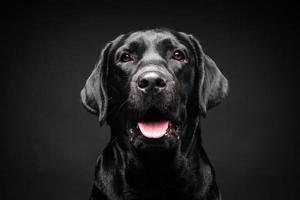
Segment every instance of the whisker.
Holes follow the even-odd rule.
[[[116,142],[118,138],[118,136],[115,136],[110,142],[110,144],[112,144]]]
[[[122,110],[122,109],[126,107],[123,107],[128,103],[128,99],[127,99],[123,101],[118,108],[115,108],[116,111],[113,113],[115,113],[112,119],[114,119],[112,120],[116,119],[119,114]]]
[[[119,107],[118,112],[120,112],[122,108],[126,105],[127,102],[128,104],[128,99],[126,99]]]

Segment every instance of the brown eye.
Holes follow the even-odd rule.
[[[133,60],[133,59],[130,55],[129,53],[123,53],[120,58],[120,61],[123,62],[128,62]]]
[[[183,61],[185,58],[185,56],[183,52],[179,50],[175,50],[172,56],[172,58],[178,61]]]

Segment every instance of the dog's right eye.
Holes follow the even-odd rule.
[[[120,61],[125,63],[126,62],[132,61],[133,59],[129,53],[123,53],[120,57]]]

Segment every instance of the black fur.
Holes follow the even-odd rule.
[[[90,199],[129,200],[161,200],[165,199],[175,200],[189,199],[216,200],[220,198],[215,179],[214,171],[201,145],[200,117],[206,115],[207,110],[219,104],[228,93],[228,83],[214,62],[203,51],[198,41],[191,35],[166,29],[149,30],[132,32],[128,34],[120,36],[106,45],[102,52],[99,60],[81,92],[82,102],[87,109],[98,116],[101,126],[106,120],[111,128],[111,140],[98,159],[95,174],[95,179]],[[141,120],[169,120],[172,125],[165,136],[157,139],[145,138],[136,127],[137,122]],[[163,80],[163,89],[152,88],[146,92],[138,86],[141,75],[152,72]],[[186,56],[181,60],[174,59],[173,53],[177,49]],[[129,54],[131,59],[124,62],[121,57],[125,52]]]

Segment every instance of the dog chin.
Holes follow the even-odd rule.
[[[143,151],[162,150],[171,149],[177,146],[180,140],[180,136],[178,132],[178,131],[173,128],[168,128],[165,134],[162,136],[158,138],[150,138],[142,134],[140,130],[137,128],[129,128],[129,140],[132,145],[137,149]]]

